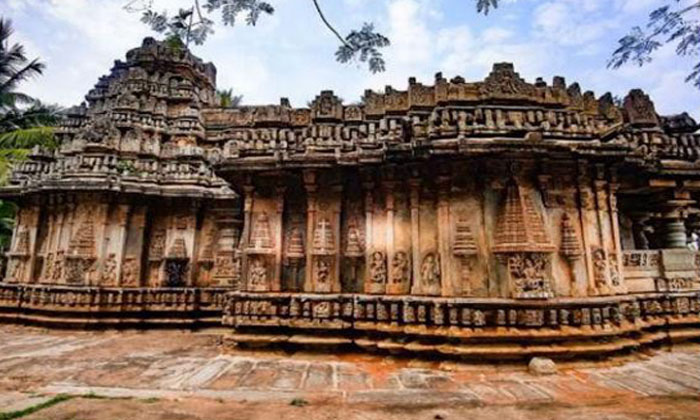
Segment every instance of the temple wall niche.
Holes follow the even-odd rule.
[[[418,270],[414,275],[413,295],[427,295],[440,296],[442,292],[442,275],[441,258],[437,234],[438,230],[437,195],[433,186],[422,182],[420,193],[420,200],[418,218],[418,236],[413,243],[417,248],[418,264]]]
[[[485,197],[480,191],[479,187],[481,183],[476,175],[477,169],[472,165],[465,164],[459,169],[455,169],[455,178],[452,186],[450,208],[450,262],[449,269],[454,274],[452,278],[452,288],[456,296],[464,296],[487,297],[489,293],[489,264],[488,241],[486,233],[484,211],[485,205],[484,201]]]

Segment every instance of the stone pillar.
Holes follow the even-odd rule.
[[[386,181],[384,185],[386,204],[386,226],[385,230],[386,238],[386,253],[387,275],[387,279],[386,292],[393,295],[396,291],[391,290],[393,282],[391,266],[391,261],[393,261],[395,250],[394,220],[395,216],[395,199],[394,194],[395,182],[391,181]]]
[[[244,219],[243,230],[239,244],[239,250],[242,256],[240,273],[242,279],[240,290],[247,291],[249,286],[247,277],[248,269],[248,257],[244,249],[250,245],[250,238],[252,221],[252,211],[254,199],[255,189],[253,185],[249,183],[243,186],[244,196]]]
[[[24,281],[32,284],[35,280],[34,278],[35,267],[37,263],[37,257],[39,250],[37,246],[38,240],[38,232],[40,212],[40,206],[32,206],[28,208],[29,212],[27,216],[26,226],[29,231],[29,246],[30,254],[29,259],[24,276]]]
[[[686,191],[676,190],[671,193],[670,197],[663,197],[659,203],[659,210],[660,241],[662,248],[687,248],[688,240],[685,223],[688,213],[688,206],[694,203],[690,198],[690,194]]]
[[[590,225],[592,224],[591,215],[595,210],[595,206],[593,194],[590,185],[590,178],[588,172],[588,163],[585,159],[577,162],[578,169],[577,176],[577,184],[579,203],[580,226],[581,228],[582,238],[588,282],[588,295],[597,295],[598,291],[596,287],[595,272],[592,255],[594,241],[589,230]]]
[[[283,241],[283,222],[284,198],[286,187],[282,185],[280,185],[275,188],[275,231],[274,235],[275,239],[275,261],[272,273],[272,278],[270,284],[270,290],[274,292],[278,292],[282,290],[282,263]]]
[[[116,252],[115,259],[118,263],[116,266],[116,284],[122,286],[122,277],[123,267],[125,260],[125,254],[127,250],[128,219],[130,206],[125,204],[121,204],[116,207],[117,217],[117,233],[114,238],[115,244],[105,250],[105,246],[98,258],[102,258],[103,262],[111,252]],[[106,238],[107,234],[107,225],[105,224],[102,233],[104,239],[103,243],[108,247]],[[108,217],[108,211],[105,211],[105,221]]]
[[[675,212],[665,213],[661,216],[662,221],[661,223],[662,228],[661,237],[663,248],[685,248],[687,245],[687,237],[685,225],[683,217]]]
[[[420,179],[414,176],[409,180],[410,194],[411,231],[411,260],[412,270],[411,277],[412,279],[411,294],[420,294],[419,286],[420,270],[420,234],[419,223],[420,190],[421,183]]]
[[[374,207],[373,191],[375,184],[368,176],[362,185],[364,190],[365,196],[364,204],[365,208],[365,273],[363,277],[363,286],[360,290],[367,291],[371,281],[370,277],[371,275],[371,258],[372,254],[375,250],[373,225]]]
[[[314,290],[313,279],[313,256],[311,250],[316,220],[317,195],[316,175],[315,171],[308,171],[303,172],[305,191],[306,189],[307,201],[306,232],[306,263],[305,276],[303,288],[303,292],[311,292]]]
[[[626,293],[627,289],[624,282],[623,269],[622,241],[620,232],[619,219],[619,215],[617,203],[617,191],[620,185],[614,182],[610,182],[608,185],[608,200],[613,243],[615,253],[614,257],[609,260],[611,265],[615,265],[610,268],[612,275],[616,277],[617,284],[613,284],[617,293]]]
[[[437,222],[438,227],[437,238],[439,257],[440,255],[440,267],[442,291],[442,296],[454,296],[454,288],[452,282],[452,271],[450,268],[451,256],[451,244],[450,197],[450,176],[443,175],[438,178]]]
[[[332,224],[334,242],[335,256],[334,255],[335,263],[332,271],[331,286],[331,292],[336,293],[340,293],[342,290],[341,279],[340,279],[342,255],[341,246],[342,241],[341,240],[341,220],[343,197],[343,184],[338,184],[333,186],[332,190],[334,194],[334,199],[335,203],[333,211],[331,224]]]

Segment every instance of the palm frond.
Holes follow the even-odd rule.
[[[53,134],[54,131],[52,127],[33,127],[31,128],[19,129],[3,133],[0,133],[0,154],[1,154],[8,150],[23,149],[30,149],[37,145],[52,146],[55,140]]]

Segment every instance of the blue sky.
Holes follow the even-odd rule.
[[[294,106],[303,106],[322,89],[332,89],[347,101],[357,101],[366,88],[380,89],[387,85],[405,89],[408,77],[414,76],[424,83],[432,83],[435,73],[441,71],[449,78],[460,74],[468,80],[482,80],[494,62],[510,61],[529,82],[540,76],[551,82],[553,75],[563,75],[569,82],[578,81],[583,90],[593,90],[599,96],[608,91],[623,97],[629,89],[639,87],[649,93],[663,115],[688,110],[696,119],[700,119],[700,91],[683,82],[693,63],[676,57],[671,46],[660,50],[653,63],[642,68],[631,66],[618,70],[608,70],[605,65],[619,38],[633,25],[645,23],[648,12],[666,1],[653,0],[501,0],[503,5],[487,17],[476,14],[473,0],[326,0],[321,2],[330,18],[343,34],[369,20],[392,41],[392,46],[385,50],[388,66],[386,73],[371,75],[364,66],[338,64],[333,60],[337,42],[316,17],[311,0],[268,0],[276,7],[276,15],[262,18],[257,27],[219,27],[206,45],[194,47],[195,54],[217,65],[218,85],[242,93],[246,104],[277,103],[281,96],[289,97]],[[0,13],[14,20],[17,41],[24,43],[32,56],[39,56],[48,66],[44,76],[27,84],[23,90],[47,101],[68,105],[78,103],[100,76],[106,73],[113,62],[151,33],[135,16],[121,9],[126,0],[0,0]],[[185,5],[189,0],[153,0],[157,8]]]

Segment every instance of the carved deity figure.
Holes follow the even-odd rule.
[[[65,255],[63,249],[57,252],[53,267],[52,278],[53,283],[59,283],[63,275],[63,271],[65,259]]]
[[[594,248],[592,255],[594,271],[594,278],[596,286],[600,287],[606,285],[607,259],[606,261],[604,249],[599,248]]]
[[[11,262],[11,267],[9,271],[10,273],[9,280],[12,282],[22,282],[24,276],[25,268],[25,262],[19,259],[12,259]]]
[[[508,267],[513,284],[513,292],[516,297],[548,297],[551,293],[546,273],[547,258],[544,254],[534,253],[517,253],[509,256],[508,263]]]
[[[399,251],[395,253],[392,263],[392,283],[397,284],[405,284],[409,282],[410,274],[410,270],[409,259],[408,254],[404,251]]]
[[[330,264],[326,259],[322,258],[318,258],[316,262],[315,269],[315,276],[317,283],[321,284],[325,284],[329,281],[330,273]]]
[[[114,253],[110,253],[106,259],[100,282],[102,286],[115,286],[117,277],[117,264],[116,257]]]
[[[425,257],[421,266],[421,284],[423,293],[435,295],[441,293],[441,276],[439,255],[432,253],[428,253]]]
[[[383,253],[378,251],[372,253],[370,260],[370,279],[372,283],[379,284],[385,284],[387,279],[387,273],[385,261],[385,257]]]
[[[122,269],[122,285],[128,287],[134,287],[138,286],[138,263],[135,257],[131,256],[125,257],[125,260]]]
[[[257,290],[266,288],[267,284],[267,268],[264,262],[261,258],[257,258],[252,260],[251,266],[249,270],[249,274],[250,284],[252,288]]]

